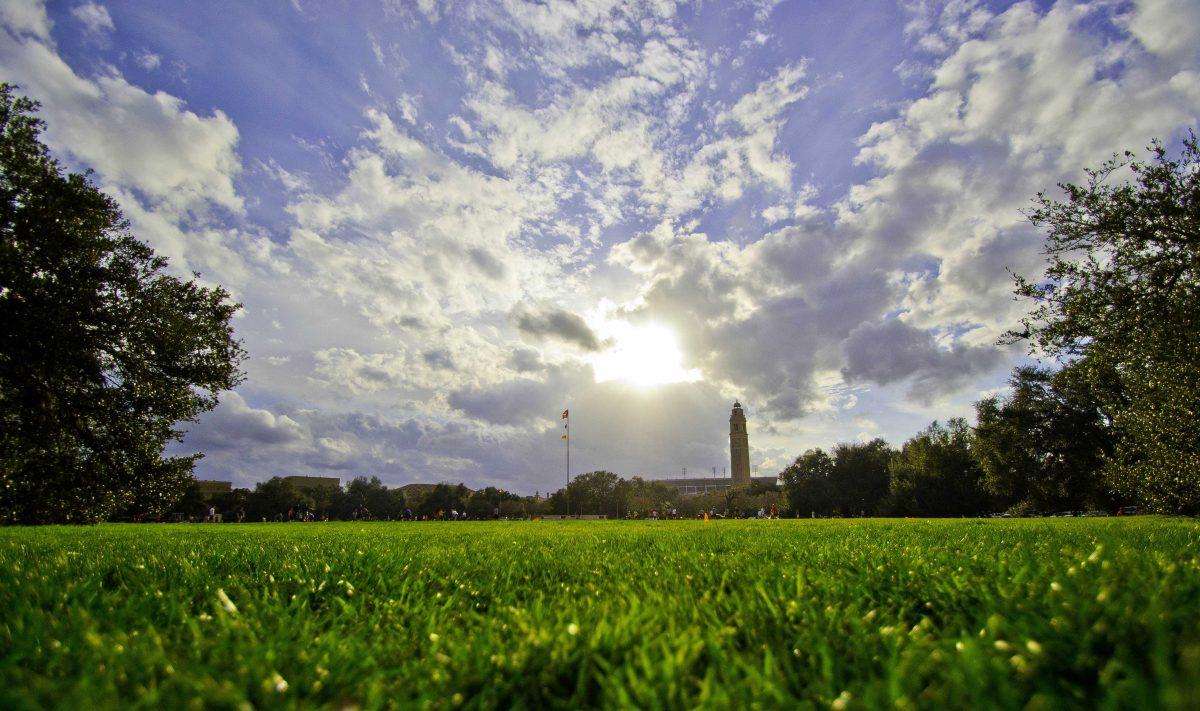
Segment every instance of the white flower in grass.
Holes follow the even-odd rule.
[[[271,688],[278,693],[283,693],[287,691],[289,687],[288,683],[278,672],[272,674],[271,680],[269,680]]]
[[[577,635],[579,631],[579,625],[573,622],[567,625],[567,631],[569,635],[573,636]]]
[[[238,610],[236,606],[224,591],[225,590],[219,588],[216,593],[219,601],[221,605],[230,615],[238,615]]]
[[[846,709],[852,699],[852,695],[849,691],[845,690],[831,703],[831,708],[837,711],[841,711]]]

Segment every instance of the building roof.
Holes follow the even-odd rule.
[[[709,487],[724,486],[733,486],[733,479],[730,477],[703,477],[699,478],[683,478],[651,479],[646,481],[666,484],[670,486],[680,487],[689,486],[705,486]],[[778,476],[757,476],[751,478],[751,483],[763,483],[778,484]]]

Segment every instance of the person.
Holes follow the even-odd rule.
[[[236,513],[237,522],[240,523],[244,522],[245,516],[245,512],[244,507],[239,506]]]

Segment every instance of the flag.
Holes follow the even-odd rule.
[[[562,412],[561,418],[566,420],[569,416],[569,411],[570,410],[566,409]]]

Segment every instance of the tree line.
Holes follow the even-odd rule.
[[[191,482],[172,513],[201,521],[212,507],[226,521],[235,520],[239,511],[246,521],[277,521],[310,513],[320,520],[358,520],[445,519],[455,515],[477,520],[498,518],[517,519],[550,515],[602,515],[612,518],[641,518],[674,510],[678,516],[695,516],[708,511],[729,515],[755,513],[759,508],[782,507],[785,503],[782,493],[770,486],[754,485],[746,489],[684,497],[667,484],[636,477],[627,480],[607,471],[594,471],[575,476],[569,485],[548,495],[521,496],[493,486],[473,491],[463,484],[444,483],[389,488],[377,477],[358,476],[341,488],[301,488],[281,476],[259,483],[252,489],[241,488],[207,497],[195,480]],[[142,512],[124,511],[116,518],[146,520]]]
[[[962,417],[933,423],[896,448],[879,438],[866,443],[839,444],[829,453],[817,448],[806,451],[780,474],[791,510],[800,515],[958,517],[1003,512],[1018,514],[1095,510],[1112,512],[1118,505],[1137,501],[1117,494],[1101,475],[1105,455],[1115,450],[1115,431],[1099,410],[1094,396],[1070,367],[1055,372],[1039,367],[1022,367],[1014,371],[1008,395],[987,397],[975,404],[977,424],[974,428]]]
[[[240,488],[206,497],[194,480],[189,486],[173,512],[195,519],[203,518],[211,506],[227,521],[233,520],[236,513],[241,511],[246,521],[276,521],[311,513],[318,519],[347,520],[399,520],[406,517],[433,519],[451,517],[451,512],[476,519],[526,516],[530,503],[538,501],[538,497],[522,497],[502,489],[491,487],[473,491],[463,484],[443,483],[394,488],[389,488],[377,477],[359,476],[343,487],[299,487],[283,477],[276,477],[257,483],[253,489]]]

